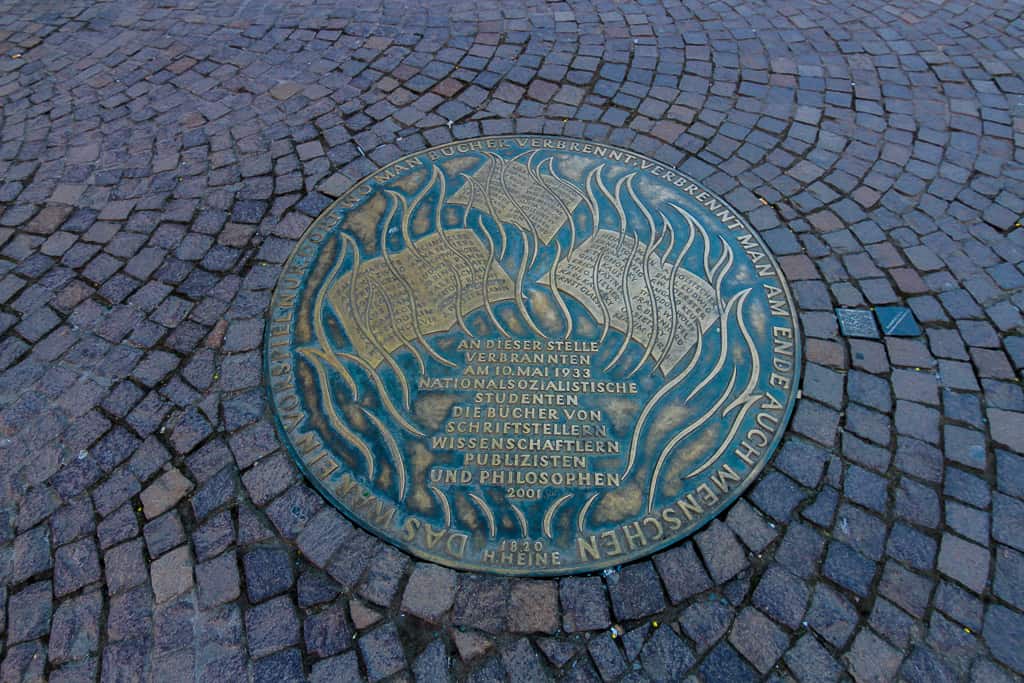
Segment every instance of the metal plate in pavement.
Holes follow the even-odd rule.
[[[580,140],[535,136],[501,136],[461,141],[401,158],[355,185],[313,222],[286,263],[272,301],[265,346],[268,383],[280,433],[297,462],[323,495],[357,523],[422,558],[454,567],[506,574],[548,575],[590,571],[633,560],[686,537],[724,510],[757,475],[781,439],[796,399],[801,347],[793,300],[775,259],[741,214],[695,180],[666,165],[625,149]]]

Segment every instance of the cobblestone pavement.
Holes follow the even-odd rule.
[[[749,3],[599,2],[368,2],[2,2],[0,20],[0,609],[2,680],[442,680],[746,680],[1012,680],[1024,671],[1024,324],[1024,8],[1019,2],[811,1]],[[804,394],[782,449],[747,496],[693,540],[610,574],[553,580],[510,580],[460,573],[417,561],[353,527],[308,487],[282,450],[269,417],[261,376],[262,323],[281,262],[313,216],[354,181],[404,153],[463,137],[509,132],[552,132],[625,145],[685,170],[744,210],[770,243],[794,285],[806,337]],[[833,307],[909,304],[926,332],[920,338],[840,338]]]

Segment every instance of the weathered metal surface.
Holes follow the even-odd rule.
[[[922,332],[915,318],[911,309],[901,306],[878,306],[874,310],[880,326],[886,336],[920,336]]]
[[[837,308],[835,311],[841,332],[845,337],[876,339],[880,338],[880,333],[875,318],[870,310]]]
[[[736,211],[684,174],[628,150],[576,140],[531,136],[506,136],[462,141],[402,158],[356,185],[323,213],[304,235],[287,263],[273,298],[266,342],[267,377],[280,432],[297,462],[323,495],[358,523],[418,556],[449,566],[508,574],[546,575],[590,571],[636,559],[689,535],[724,509],[756,476],[780,440],[795,402],[801,348],[794,306],[782,273],[759,237]]]

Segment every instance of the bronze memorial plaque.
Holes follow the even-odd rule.
[[[526,135],[464,140],[404,157],[360,182],[330,206],[305,233],[284,267],[271,304],[265,348],[269,389],[281,436],[304,472],[325,497],[360,525],[417,556],[452,567],[505,574],[551,575],[590,571],[634,560],[688,536],[726,508],[758,474],[781,439],[796,399],[801,347],[794,306],[786,281],[761,238],[732,207],[679,171],[627,150],[580,140]]]

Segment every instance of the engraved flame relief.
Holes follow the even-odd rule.
[[[778,442],[794,401],[800,350],[791,300],[778,268],[756,234],[732,209],[681,173],[624,150],[558,138],[504,137],[457,143],[400,160],[360,184],[320,216],[296,249],[275,292],[266,348],[271,391],[283,437],[322,493],[358,522],[420,556],[452,566],[515,574],[561,574],[619,564],[686,536],[727,505],[756,474]]]

